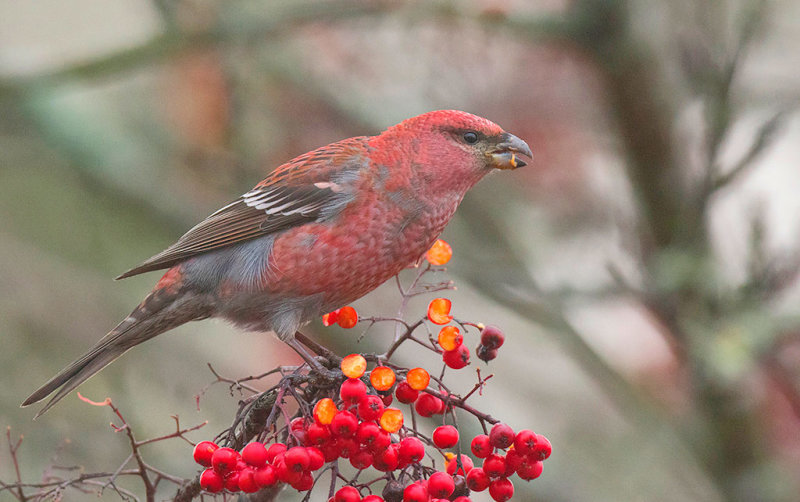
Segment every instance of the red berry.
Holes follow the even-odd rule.
[[[212,465],[215,471],[223,475],[234,470],[240,458],[239,453],[232,449],[227,447],[219,448],[212,453]]]
[[[269,463],[273,463],[275,458],[280,454],[285,452],[287,450],[287,446],[282,443],[273,443],[267,450],[267,460]]]
[[[472,500],[467,496],[460,496],[452,500],[452,502],[472,502]]]
[[[384,410],[384,403],[380,396],[374,395],[365,395],[359,400],[357,410],[359,417],[365,421],[370,421],[379,419]]]
[[[339,458],[339,450],[338,446],[335,441],[331,441],[320,446],[320,448],[323,454],[325,462],[331,462]]]
[[[442,400],[428,393],[424,393],[415,401],[415,409],[419,415],[426,417],[430,417],[436,414],[440,414],[444,412],[444,404]]]
[[[321,446],[329,441],[332,435],[329,425],[323,425],[316,423],[312,423],[306,432],[306,444],[311,445]]]
[[[365,469],[371,466],[373,461],[373,454],[369,450],[365,449],[359,449],[358,451],[351,455],[349,459],[352,466],[357,469]]]
[[[487,475],[491,478],[498,478],[505,475],[505,458],[497,454],[491,454],[484,460],[483,465],[483,469]]]
[[[335,493],[333,498],[334,502],[359,502],[362,500],[359,491],[355,487],[351,486],[344,486]]]
[[[243,461],[249,465],[257,468],[265,465],[267,461],[267,450],[263,443],[257,442],[251,442],[242,449],[241,456]]]
[[[490,443],[489,436],[481,434],[472,439],[471,446],[471,450],[474,455],[479,458],[485,458],[492,453],[493,449]]]
[[[496,359],[497,355],[497,349],[489,348],[484,345],[479,345],[476,349],[476,356],[481,360],[488,363],[490,361]]]
[[[492,499],[497,502],[505,502],[511,499],[514,493],[514,488],[512,482],[506,478],[501,478],[491,482],[489,486],[489,493]]]
[[[273,464],[274,471],[276,476],[279,480],[283,482],[287,482],[289,478],[290,472],[283,459],[284,454],[282,453],[275,457]]]
[[[325,463],[324,458],[324,454],[319,448],[315,447],[306,447],[306,451],[308,455],[309,459],[308,470],[313,471],[320,469]]]
[[[306,430],[311,421],[305,417],[301,416],[296,417],[290,421],[290,430],[293,432],[304,430]]]
[[[409,485],[404,489],[403,494],[403,502],[428,502],[428,492],[426,488],[421,483],[417,482]]]
[[[506,449],[514,442],[515,436],[513,429],[505,423],[497,423],[492,428],[489,435],[490,443],[493,447],[501,449]]]
[[[337,318],[336,322],[338,323],[340,327],[347,329],[352,328],[357,324],[358,320],[358,315],[356,311],[353,307],[347,306],[339,309]]]
[[[212,465],[211,460],[213,453],[219,448],[216,443],[209,441],[200,441],[195,447],[193,451],[193,457],[196,463],[205,467],[209,467]]]
[[[323,314],[322,321],[324,326],[328,327],[336,323],[338,319],[338,310]]]
[[[291,448],[284,453],[284,461],[286,466],[290,471],[299,472],[307,470],[309,466],[310,460],[308,453],[305,447],[299,446]]]
[[[358,419],[354,414],[345,410],[343,410],[336,413],[331,423],[331,430],[334,435],[340,437],[351,437],[356,433],[358,426]]]
[[[452,477],[444,472],[438,471],[433,473],[428,480],[428,491],[430,496],[437,498],[448,498],[453,492],[455,488],[455,485]]]
[[[348,378],[340,385],[340,397],[346,405],[350,405],[358,403],[360,399],[367,395],[368,388],[364,382],[356,378]]]
[[[399,457],[398,453],[399,447],[397,444],[392,444],[380,453],[375,454],[373,461],[373,467],[379,471],[384,472],[390,472],[396,469],[399,464]]]
[[[465,471],[467,474],[473,467],[473,462],[471,458],[466,455],[462,454],[457,457],[455,455],[447,461],[446,466],[446,472],[451,475],[465,475]],[[459,458],[463,468],[458,466],[458,462]]]
[[[469,348],[462,344],[455,349],[450,351],[445,351],[443,354],[443,362],[449,367],[455,369],[461,369],[468,365],[470,356]]]
[[[356,438],[360,444],[367,446],[371,446],[376,440],[382,429],[374,422],[365,422],[360,423],[356,434]]]
[[[344,458],[349,458],[353,454],[359,450],[359,446],[357,442],[354,438],[346,438],[340,437],[335,440],[335,445],[338,451],[338,456]]]
[[[552,449],[551,443],[545,436],[537,434],[536,437],[535,455],[538,454],[538,458],[541,460],[547,459],[551,455]]]
[[[375,453],[380,452],[384,450],[390,446],[391,442],[391,435],[387,432],[381,428],[378,436],[375,437],[370,444],[366,445],[369,450]]]
[[[535,479],[541,475],[543,468],[543,463],[540,461],[534,461],[531,459],[522,463],[517,470],[517,473],[520,478],[527,481]]]
[[[468,488],[473,491],[479,492],[487,489],[491,480],[482,468],[477,467],[472,469],[467,473],[466,480]]]
[[[521,465],[525,462],[528,457],[525,456],[519,452],[514,448],[509,449],[505,456],[505,477],[509,477],[514,474]]]
[[[406,381],[401,381],[397,386],[395,391],[395,395],[400,402],[406,404],[412,403],[417,400],[420,391],[412,388],[410,384]]]
[[[536,444],[536,434],[530,430],[522,430],[518,431],[514,439],[514,449],[522,455],[530,455],[534,453]]]
[[[262,468],[256,469],[254,473],[254,479],[259,486],[263,488],[273,486],[277,481],[277,476],[274,468],[270,465],[267,465]]]
[[[480,344],[487,347],[489,349],[497,349],[503,345],[505,338],[503,333],[498,327],[491,325],[487,325],[481,331],[481,339]]]
[[[425,452],[424,444],[417,437],[404,437],[399,444],[399,460],[401,465],[406,465],[419,462],[424,458]]]
[[[459,434],[457,429],[451,425],[444,425],[438,427],[434,430],[432,438],[436,446],[440,448],[450,448],[456,445],[459,439]]]
[[[377,495],[371,494],[373,495],[368,495],[361,500],[361,502],[385,502],[383,498]]]
[[[257,491],[261,488],[255,479],[254,475],[255,473],[252,467],[247,467],[242,470],[239,473],[238,483],[240,490],[246,493],[253,493]]]
[[[224,486],[224,481],[221,475],[213,469],[209,468],[204,470],[200,478],[200,484],[201,488],[209,492],[214,493],[220,492]]]
[[[311,489],[314,485],[314,479],[312,475],[309,471],[304,471],[300,473],[298,478],[290,480],[290,485],[298,491],[307,491]]]
[[[236,472],[231,472],[227,474],[224,478],[224,488],[228,491],[232,492],[236,492],[240,490],[238,480],[239,482],[239,471],[234,471]]]

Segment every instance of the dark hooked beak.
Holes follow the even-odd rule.
[[[493,167],[500,169],[515,169],[528,164],[517,155],[522,155],[532,160],[532,153],[528,145],[521,139],[509,133],[504,133],[500,136],[501,140],[494,148],[487,152],[487,154]]]

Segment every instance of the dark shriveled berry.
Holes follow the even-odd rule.
[[[492,360],[494,360],[497,356],[497,349],[491,349],[484,345],[479,345],[476,349],[476,356],[481,360],[487,363]]]
[[[386,502],[402,502],[403,498],[404,485],[398,481],[392,480],[387,483],[384,488],[382,492],[382,496]]]
[[[480,344],[490,349],[496,349],[502,346],[505,340],[505,337],[501,329],[492,325],[487,325],[481,331],[481,339]]]

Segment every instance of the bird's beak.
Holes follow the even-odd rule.
[[[522,155],[532,160],[533,155],[528,145],[521,139],[509,133],[504,133],[500,136],[501,140],[495,147],[488,151],[486,155],[490,158],[490,162],[493,167],[506,170],[523,167],[528,164],[518,156]]]

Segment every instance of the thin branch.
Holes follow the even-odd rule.
[[[760,126],[750,146],[745,154],[734,165],[730,170],[723,174],[717,175],[712,181],[709,190],[709,195],[729,185],[741,176],[755,165],[755,161],[767,148],[773,144],[778,132],[785,122],[787,117],[792,110],[780,110],[772,116]]]

